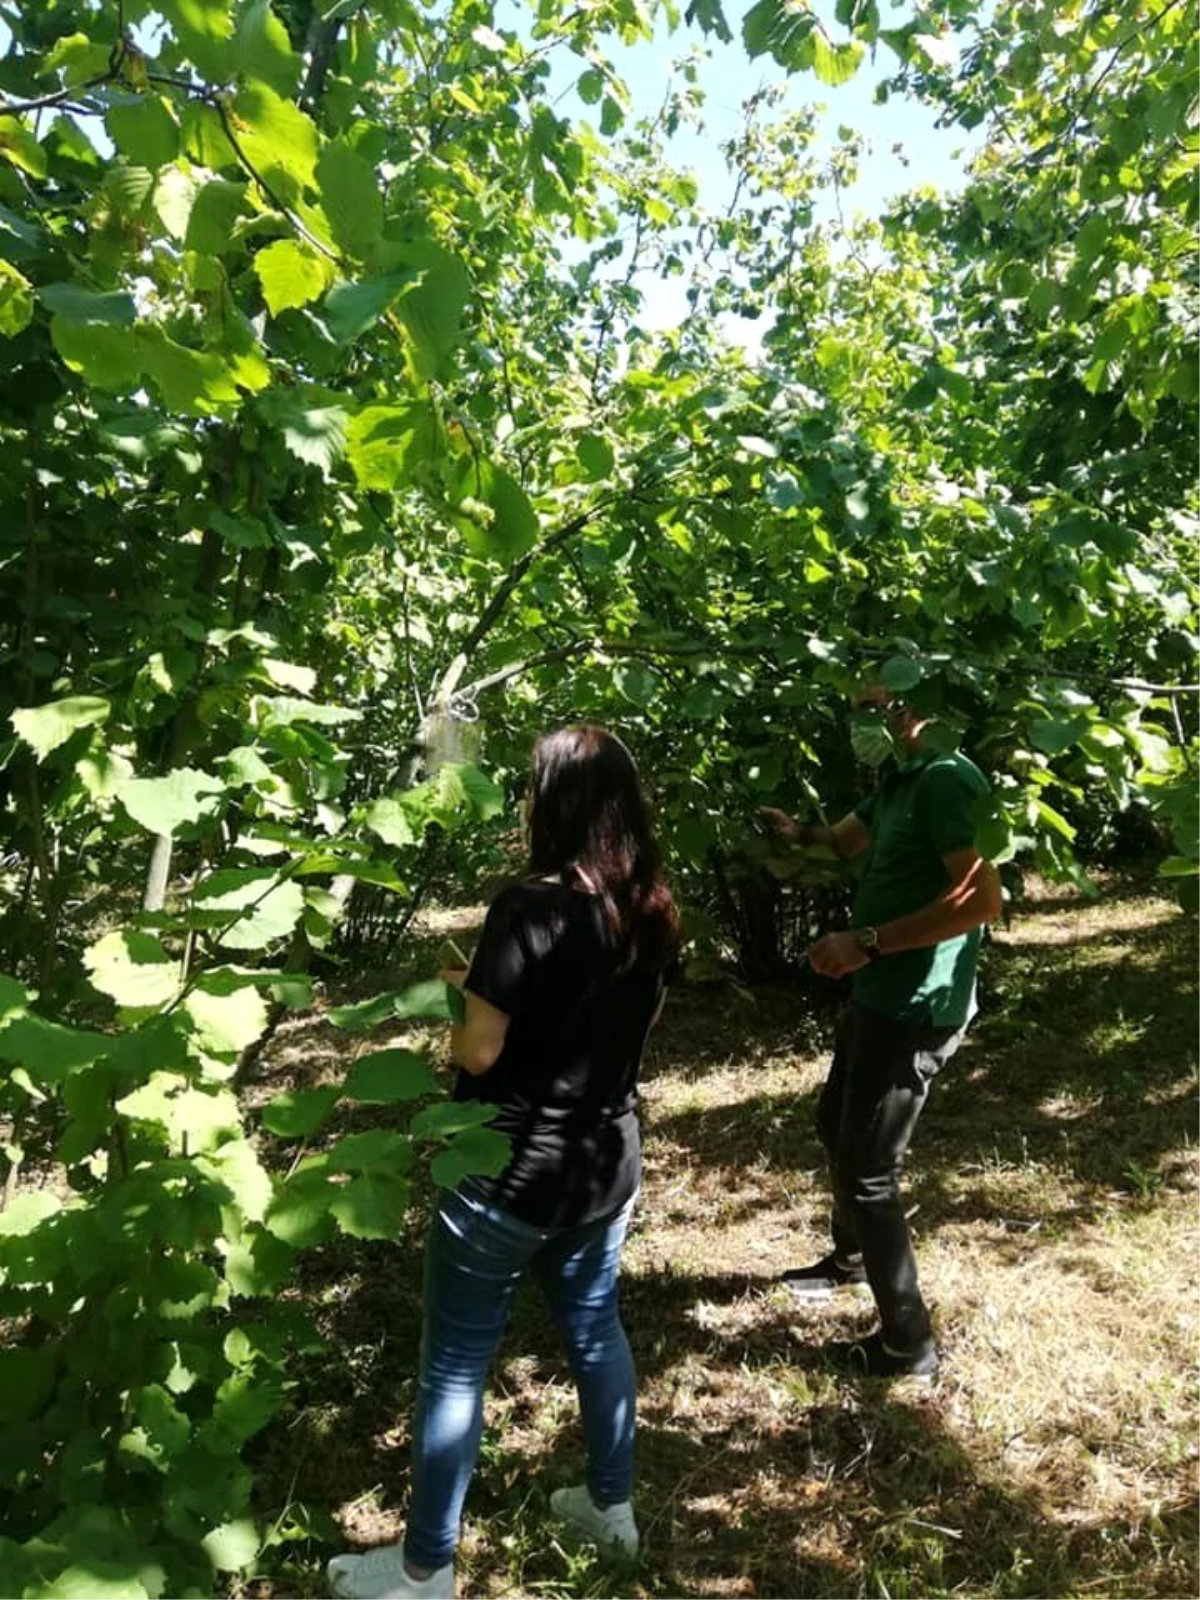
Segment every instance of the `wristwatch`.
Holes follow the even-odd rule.
[[[877,928],[869,926],[852,930],[855,938],[860,948],[871,962],[878,960],[882,954],[879,943],[879,934]]]

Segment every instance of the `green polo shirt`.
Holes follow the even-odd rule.
[[[968,758],[957,752],[945,755],[920,754],[888,773],[876,791],[853,810],[871,833],[853,911],[852,927],[876,926],[916,911],[938,898],[949,884],[942,857],[949,852],[973,846],[981,799],[990,792],[986,778]],[[951,1027],[965,1025],[974,1014],[976,972],[982,929],[928,947],[881,956],[854,974],[854,1000],[884,1016]]]

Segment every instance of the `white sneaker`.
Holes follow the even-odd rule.
[[[630,1501],[602,1509],[596,1506],[585,1484],[557,1489],[550,1495],[550,1506],[554,1515],[592,1540],[598,1547],[631,1560],[637,1557],[639,1546],[639,1535]]]
[[[455,1600],[454,1566],[450,1563],[421,1581],[409,1576],[404,1565],[402,1545],[378,1547],[363,1554],[345,1553],[334,1557],[327,1563],[327,1578],[332,1594],[344,1600],[411,1600]]]

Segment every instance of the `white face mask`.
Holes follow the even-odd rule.
[[[891,756],[895,754],[896,745],[884,715],[878,708],[872,708],[855,713],[851,721],[850,732],[851,745],[856,759],[863,764],[872,768],[878,768]]]

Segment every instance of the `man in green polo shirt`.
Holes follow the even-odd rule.
[[[817,1127],[828,1153],[833,1191],[833,1251],[818,1263],[786,1273],[784,1281],[796,1297],[809,1303],[827,1299],[840,1285],[867,1282],[879,1307],[881,1329],[847,1350],[858,1368],[873,1376],[931,1375],[939,1365],[931,1321],[923,1299],[898,1187],[904,1154],[934,1075],[952,1057],[975,1010],[975,976],[982,929],[1001,909],[999,875],[975,848],[976,817],[989,785],[977,767],[960,753],[938,754],[921,745],[927,722],[881,688],[872,687],[860,699],[880,708],[898,756],[875,792],[832,828],[801,825],[773,807],[763,817],[778,834],[800,844],[827,844],[843,859],[864,858],[849,931],[826,933],[807,952],[813,970],[832,978],[853,974],[853,997],[839,1023],[833,1063],[818,1106]]]

